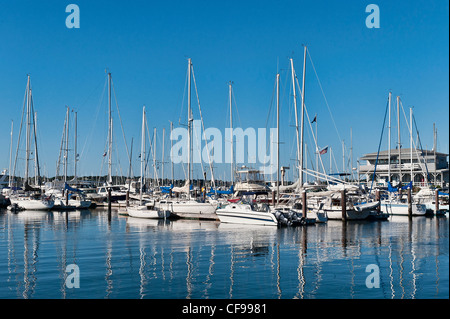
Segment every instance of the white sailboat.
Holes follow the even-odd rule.
[[[82,191],[71,187],[67,184],[69,149],[69,119],[70,111],[69,107],[66,107],[66,115],[60,150],[57,167],[56,176],[59,176],[59,169],[61,157],[61,152],[64,151],[63,156],[64,177],[62,181],[55,180],[54,182],[48,182],[45,184],[46,192],[45,190],[46,195],[51,195],[54,199],[55,204],[53,208],[58,209],[81,209],[91,207],[91,201],[86,198]],[[74,162],[74,178],[72,182],[76,183],[77,144],[77,135],[76,131],[77,127],[77,113],[75,112],[74,124],[75,132],[75,140],[74,147],[75,151]]]
[[[146,126],[145,115],[145,105],[143,108],[142,122],[141,145],[141,152],[140,156],[141,164],[140,190],[140,199],[138,205],[131,206],[126,208],[127,212],[130,217],[144,218],[148,218],[155,219],[162,218],[164,219],[170,217],[170,211],[168,210],[161,209],[155,206],[154,200],[144,203],[142,198],[143,194],[144,180],[144,167],[146,150],[145,143],[145,130]]]
[[[113,122],[111,104],[111,87],[112,81],[111,74],[109,71],[108,76],[108,151],[106,152],[108,156],[108,175],[106,183],[105,182],[103,186],[97,187],[97,193],[102,200],[108,200],[108,190],[110,190],[111,194],[110,198],[111,202],[116,202],[126,200],[126,190],[124,186],[117,185],[113,185],[112,174],[112,162],[113,140]],[[106,156],[106,154],[103,155]]]
[[[46,210],[50,209],[54,206],[54,202],[52,198],[43,196],[40,188],[33,188],[28,184],[29,174],[29,164],[31,152],[32,136],[34,136],[34,151],[35,173],[35,184],[40,184],[39,180],[39,166],[37,150],[38,151],[36,140],[36,119],[32,99],[30,75],[28,75],[26,91],[26,111],[24,104],[24,109],[26,112],[26,155],[25,164],[24,189],[24,193],[14,193],[10,195],[11,207],[28,210]],[[15,176],[15,170],[20,142],[20,132],[19,135],[13,173],[12,176]]]
[[[159,202],[159,207],[168,207],[174,215],[182,218],[205,219],[210,219],[217,220],[217,216],[215,212],[217,206],[207,201],[203,202],[203,201],[192,198],[191,197],[189,186],[191,181],[191,166],[192,126],[191,97],[191,77],[192,63],[190,57],[188,60],[188,170],[188,175],[185,186],[181,189],[175,188],[172,189],[173,192],[179,191],[187,194],[187,198],[183,199],[172,199],[164,200]]]

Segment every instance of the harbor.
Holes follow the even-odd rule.
[[[23,211],[15,214],[5,210],[0,211],[0,298],[38,299],[42,298],[63,299],[264,299],[448,299],[449,293],[448,255],[449,231],[448,217],[418,217],[411,220],[407,217],[393,216],[387,221],[349,221],[345,224],[338,220],[306,227],[271,227],[227,224],[214,221],[145,219],[122,216],[114,209],[109,217],[107,209],[98,209],[64,212],[39,212]],[[380,287],[371,289],[366,286],[367,266],[374,264],[379,267]],[[79,288],[70,288],[66,283],[68,266],[74,264],[80,268]]]
[[[448,2],[425,6],[414,1],[407,4],[386,1],[378,4],[281,2],[261,1],[228,2],[132,3],[83,2],[66,5],[19,0],[2,6],[0,36],[4,41],[0,84],[0,299],[85,299],[130,299],[163,300],[175,317],[190,315],[274,314],[286,299],[299,315],[306,308],[297,300],[449,300],[449,224],[450,180],[448,118]]]

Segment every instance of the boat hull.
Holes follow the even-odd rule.
[[[54,205],[54,201],[52,200],[44,200],[28,199],[10,198],[11,204],[16,204],[21,208],[27,210],[47,210],[52,209]]]
[[[217,209],[216,213],[220,221],[220,222],[227,223],[241,224],[252,225],[277,226],[278,222],[273,214],[268,212],[259,212],[251,211],[245,212],[229,211],[225,208],[226,209]]]
[[[148,209],[144,206],[145,207],[134,207],[136,208],[128,207],[127,210],[128,216],[137,218],[158,219],[164,219],[170,217],[171,214],[170,211],[164,210],[160,210]]]
[[[164,210],[169,210],[173,214],[181,218],[200,219],[217,220],[216,207],[208,203],[204,203],[189,201],[183,202],[185,201],[167,201],[169,202],[160,203],[158,208]]]
[[[388,201],[384,201],[386,202],[382,202],[381,208],[384,212],[389,214],[390,215],[398,215],[407,216],[409,215],[408,210],[408,204],[406,203],[392,203]],[[415,216],[425,216],[427,213],[426,206],[423,204],[412,204],[412,215]]]

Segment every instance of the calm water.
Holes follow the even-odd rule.
[[[225,299],[360,298],[404,299],[419,298],[449,298],[449,223],[447,217],[435,218],[416,217],[410,223],[407,218],[398,217],[382,222],[347,222],[346,227],[340,220],[299,228],[246,227],[207,221],[180,220],[174,221],[160,221],[136,219],[118,215],[114,209],[109,219],[107,211],[99,209],[69,212],[26,212],[12,213],[4,210],[0,211],[0,298],[20,299],[25,298],[92,298]],[[366,279],[371,273],[366,271],[366,267],[372,264],[379,267],[379,288],[367,288]],[[72,264],[78,265],[80,288],[67,288],[66,277],[73,273],[65,268]]]

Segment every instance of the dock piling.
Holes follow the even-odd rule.
[[[439,210],[439,191],[437,188],[435,191],[435,214],[437,214]]]
[[[307,199],[306,192],[304,189],[302,192],[302,217],[306,219],[307,217]]]
[[[346,192],[347,191],[343,190],[341,192],[341,199],[342,217],[342,221],[346,222],[347,221],[346,206]]]
[[[408,210],[408,216],[411,217],[412,217],[412,203],[411,188],[408,188],[407,191]]]

